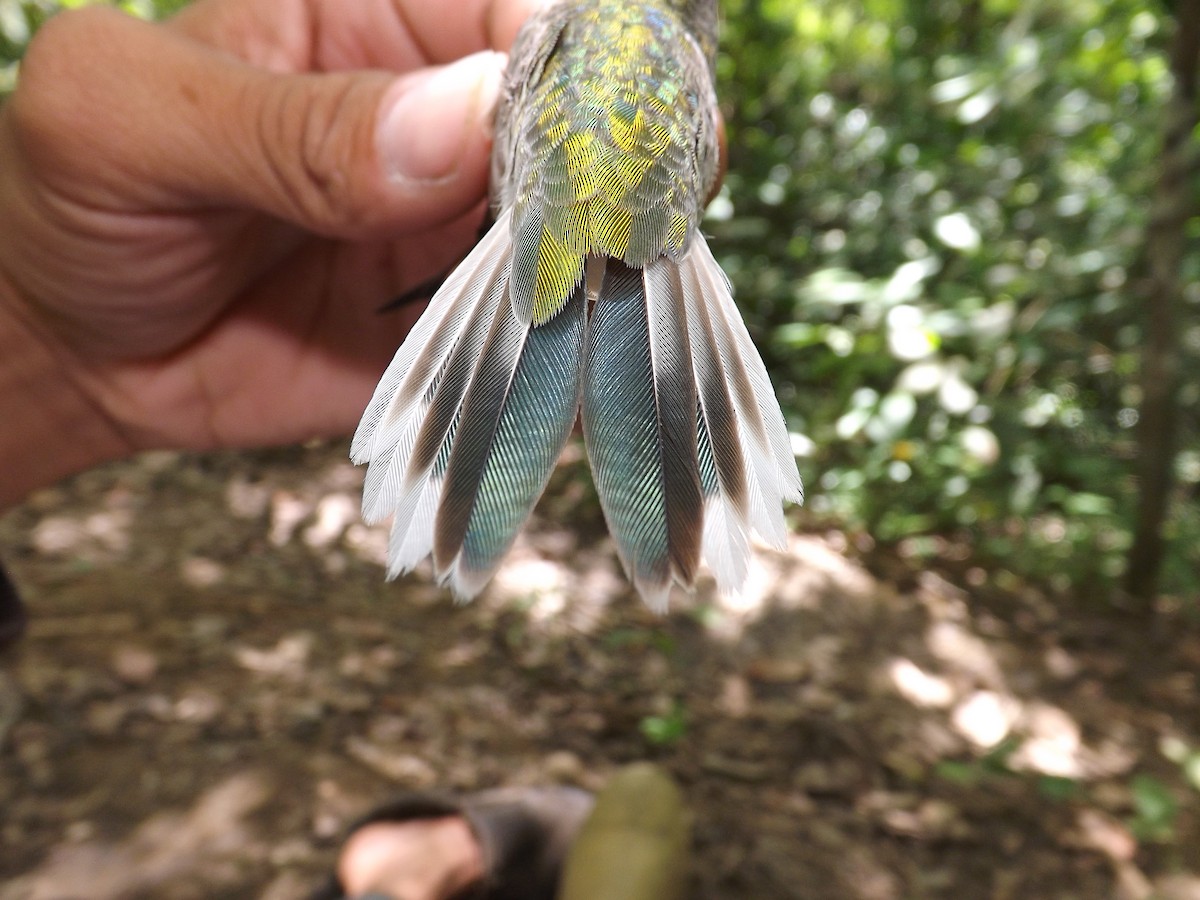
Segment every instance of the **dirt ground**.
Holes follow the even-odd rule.
[[[384,531],[357,521],[360,478],[340,444],[253,454],[154,454],[85,474],[0,518],[0,550],[32,611],[27,637],[0,659],[0,900],[303,897],[329,868],[346,821],[400,790],[560,782],[595,788],[622,762],[653,758],[676,774],[696,815],[693,898],[994,898],[1092,898],[1186,900],[1200,898],[1200,626],[1184,611],[1165,604],[1153,624],[1095,601],[1051,602],[1031,587],[999,589],[990,574],[964,565],[961,578],[854,551],[841,533],[800,533],[786,554],[761,553],[742,597],[720,600],[705,586],[662,619],[644,611],[625,583],[578,461],[561,468],[537,517],[491,588],[474,604],[459,607],[424,577],[383,580]]]

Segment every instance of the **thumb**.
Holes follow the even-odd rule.
[[[486,191],[492,116],[502,80],[504,55],[483,51],[447,66],[396,77],[377,72],[310,75],[268,75],[255,77],[239,124],[244,148],[238,156],[242,168],[230,170],[228,189],[247,203],[318,232],[338,237],[357,237],[442,223],[475,206]],[[210,177],[223,177],[206,166]]]
[[[359,238],[419,229],[451,219],[476,205],[486,189],[492,115],[502,79],[503,54],[481,52],[450,65],[398,76],[377,71],[282,75],[258,69],[166,28],[138,21],[106,7],[92,6],[54,17],[40,30],[23,62],[19,86],[9,106],[26,151],[41,177],[67,183],[75,195],[106,208],[172,210],[223,205],[256,209],[330,237]]]

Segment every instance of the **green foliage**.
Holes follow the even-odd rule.
[[[1179,766],[1185,781],[1194,790],[1200,792],[1200,748],[1193,747],[1177,737],[1172,736],[1163,739],[1161,748],[1164,756]]]
[[[1082,790],[1080,782],[1074,779],[1060,776],[1048,776],[1042,775],[1037,780],[1037,786],[1039,794],[1048,799],[1061,802],[1074,800],[1080,797]]]
[[[1080,800],[1084,792],[1081,782],[1073,778],[1014,772],[1006,761],[1020,746],[1020,741],[1009,738],[1004,745],[981,758],[968,760],[939,760],[934,767],[934,774],[939,778],[952,784],[973,787],[989,783],[995,783],[1001,779],[1030,779],[1039,795],[1049,800],[1064,803]]]
[[[980,562],[1082,589],[1114,583],[1130,540],[1134,491],[1131,462],[1139,393],[1134,385],[1141,334],[1135,289],[1169,81],[1164,54],[1166,19],[1135,0],[726,0],[725,53],[719,63],[730,141],[730,176],[706,223],[766,356],[800,446],[812,450],[801,471],[809,478],[809,510],[922,552],[940,544],[912,538],[951,534],[970,539]],[[1200,460],[1193,448],[1180,456],[1182,494],[1168,584],[1179,593],[1195,593],[1200,562],[1200,517],[1195,500]],[[1200,326],[1185,334],[1192,355],[1200,354]],[[1193,374],[1181,401],[1195,403],[1200,388]],[[1190,271],[1200,274],[1200,254],[1192,254]]]
[[[16,79],[18,64],[31,35],[56,5],[37,2],[33,0],[0,0],[0,96],[11,91]]]
[[[1140,774],[1133,777],[1130,785],[1134,808],[1134,815],[1130,821],[1130,828],[1134,835],[1143,841],[1169,841],[1173,839],[1175,822],[1179,810],[1177,800],[1166,785],[1149,775]]]
[[[940,760],[935,766],[934,771],[936,775],[944,780],[960,784],[975,784],[991,778],[1016,777],[1016,775],[1009,762],[1012,757],[1022,746],[1024,739],[1016,735],[1009,735],[980,757],[964,761],[951,759]],[[1044,779],[1039,779],[1039,788],[1044,787],[1041,783]]]
[[[11,91],[15,84],[20,60],[27,44],[34,31],[51,15],[63,9],[72,9],[89,5],[98,0],[0,0],[0,97]],[[186,4],[189,0],[121,0],[109,3],[141,18],[161,18],[177,10]]]
[[[654,650],[667,659],[674,657],[678,651],[675,639],[669,634],[659,629],[627,627],[614,629],[603,636],[602,643],[605,648],[614,651],[639,651]]]
[[[662,715],[654,715],[643,718],[639,724],[640,730],[647,741],[654,745],[668,747],[676,744],[685,737],[687,730],[687,716],[685,706],[677,700],[670,711]]]

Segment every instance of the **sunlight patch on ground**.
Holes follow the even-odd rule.
[[[711,586],[712,602],[707,622],[710,632],[729,640],[736,640],[741,636],[747,624],[758,618],[769,601],[781,577],[781,569],[772,561],[764,560],[762,553],[754,553],[749,562],[746,581],[740,591],[723,593]]]
[[[221,582],[226,576],[226,567],[221,563],[208,557],[194,556],[188,556],[180,561],[180,576],[183,582],[192,587],[202,589],[212,587]]]
[[[1137,866],[1139,841],[1127,824],[1100,810],[1084,809],[1077,814],[1071,842],[1080,847],[1096,851],[1106,856],[1113,867],[1116,877],[1114,900],[1200,900],[1200,876],[1191,872],[1181,871],[1167,874],[1151,881]]]
[[[1154,887],[1158,900],[1200,900],[1200,876],[1184,872],[1167,875],[1156,880]]]
[[[1084,809],[1079,812],[1076,821],[1077,831],[1077,839],[1082,845],[1099,851],[1114,861],[1131,861],[1137,851],[1137,841],[1126,826],[1106,813],[1093,809]]]
[[[471,665],[486,655],[488,648],[487,643],[476,638],[458,640],[438,656],[439,665],[448,669],[461,668]]]
[[[1071,779],[1098,779],[1128,772],[1135,763],[1130,736],[1114,733],[1097,736],[1089,747],[1078,722],[1064,708],[1038,698],[1024,696],[1018,676],[1010,680],[1005,672],[1017,672],[1011,642],[975,633],[980,624],[970,614],[970,599],[962,590],[933,577],[922,580],[922,604],[931,621],[925,632],[925,647],[937,665],[921,664],[906,656],[893,657],[880,668],[891,689],[917,708],[949,711],[945,724],[979,754],[986,754],[1007,744],[1001,763],[1008,769]],[[1041,652],[1041,661],[1050,675],[1067,682],[1078,673],[1079,665],[1062,647],[1052,646]],[[959,753],[951,745],[943,751],[953,756]]]
[[[344,538],[345,545],[353,554],[365,562],[377,565],[382,568],[386,568],[389,529],[383,525],[369,526],[361,522],[356,522],[347,528]]]
[[[934,624],[929,630],[926,641],[928,649],[945,664],[955,670],[964,672],[976,679],[982,684],[990,687],[1001,688],[1005,682],[1001,667],[986,642],[956,622],[942,621]]]
[[[544,559],[525,557],[515,560],[501,567],[493,581],[493,592],[505,599],[527,602],[526,611],[532,621],[542,623],[562,613],[567,605],[572,579],[569,570],[557,563]]]
[[[49,556],[69,556],[99,564],[111,563],[126,555],[129,548],[131,527],[133,523],[133,512],[128,507],[97,511],[82,517],[59,515],[44,518],[34,526],[31,536],[32,545],[39,553]]]
[[[267,513],[270,520],[268,539],[273,545],[281,547],[291,542],[299,532],[301,539],[312,549],[319,550],[330,546],[342,536],[349,526],[358,522],[363,473],[347,461],[330,464],[320,474],[301,487],[291,490],[271,489],[241,480],[231,481],[226,490],[226,503],[232,513],[243,518],[252,518]]]
[[[1159,750],[1165,758],[1169,759],[1181,768],[1190,785],[1196,790],[1200,792],[1200,751],[1194,748],[1176,735],[1164,735],[1159,741]]]
[[[946,679],[927,673],[909,659],[899,658],[893,660],[888,667],[888,673],[897,691],[916,706],[932,708],[945,708],[953,702],[955,694],[951,685]]]
[[[271,488],[265,484],[252,482],[242,477],[236,477],[228,482],[225,491],[226,506],[234,516],[244,519],[255,519],[265,514],[271,501]]]
[[[1080,727],[1070,715],[1060,708],[1036,700],[1026,704],[1022,714],[1022,732],[1026,738],[1008,762],[1014,769],[1028,769],[1052,776],[1079,778],[1088,774],[1080,756],[1084,750]]]
[[[387,779],[410,788],[430,788],[437,782],[438,776],[437,771],[425,760],[413,754],[396,752],[395,747],[385,746],[360,736],[352,736],[347,739],[345,746],[347,754],[373,771]]]
[[[874,580],[858,563],[849,560],[822,537],[811,535],[791,535],[785,552],[756,547],[750,559],[746,583],[740,592],[722,594],[709,582],[712,597],[710,612],[704,619],[710,635],[732,642],[740,640],[746,629],[772,610],[818,610],[824,598],[834,595],[853,600],[865,600],[871,597]]]
[[[291,541],[297,528],[313,511],[315,504],[310,500],[286,491],[278,491],[271,497],[271,522],[267,540],[275,546],[282,547]]]
[[[956,730],[980,749],[989,749],[996,746],[1008,736],[1017,720],[1020,710],[1019,706],[1012,698],[993,691],[981,690],[971,694],[954,708],[951,719]]]
[[[514,607],[522,611],[531,630],[538,634],[592,633],[601,623],[605,610],[614,602],[624,597],[633,600],[632,590],[622,574],[618,575],[616,561],[602,548],[578,548],[572,535],[565,531],[540,531],[520,534],[490,585],[478,600],[495,616]]]
[[[770,557],[786,564],[783,568],[783,576],[775,589],[775,598],[785,608],[817,609],[821,596],[834,594],[857,600],[869,599],[879,590],[878,582],[857,562],[849,559],[826,539],[811,535],[791,535],[786,552],[770,552]]]
[[[349,493],[339,492],[326,495],[319,500],[314,511],[315,521],[303,531],[303,541],[314,550],[327,547],[340,538],[348,526],[359,519],[359,501]]]
[[[319,557],[327,572],[336,575],[345,570],[348,564],[347,555],[386,569],[390,521],[368,525],[360,519],[361,492],[363,472],[348,462],[335,462],[306,483],[291,489],[281,489],[239,478],[233,480],[226,486],[225,499],[227,507],[234,516],[250,520],[264,515],[268,520],[266,539],[274,547],[284,547],[298,540]]]
[[[244,668],[257,674],[280,677],[296,680],[302,678],[306,674],[314,642],[313,634],[306,632],[298,632],[283,637],[273,648],[261,649],[245,646],[236,646],[233,651],[235,661]]]

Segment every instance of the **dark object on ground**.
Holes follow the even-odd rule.
[[[593,806],[593,797],[580,789],[558,787],[554,788],[505,788],[485,791],[458,798],[440,794],[420,793],[405,795],[373,811],[349,828],[351,832],[373,822],[396,822],[461,815],[469,822],[482,847],[486,874],[484,882],[462,895],[461,900],[554,900],[564,858],[585,817]],[[335,879],[313,896],[312,900],[338,900],[346,895]]]
[[[0,650],[17,641],[24,632],[27,624],[27,613],[15,587],[2,566],[0,566]]]

